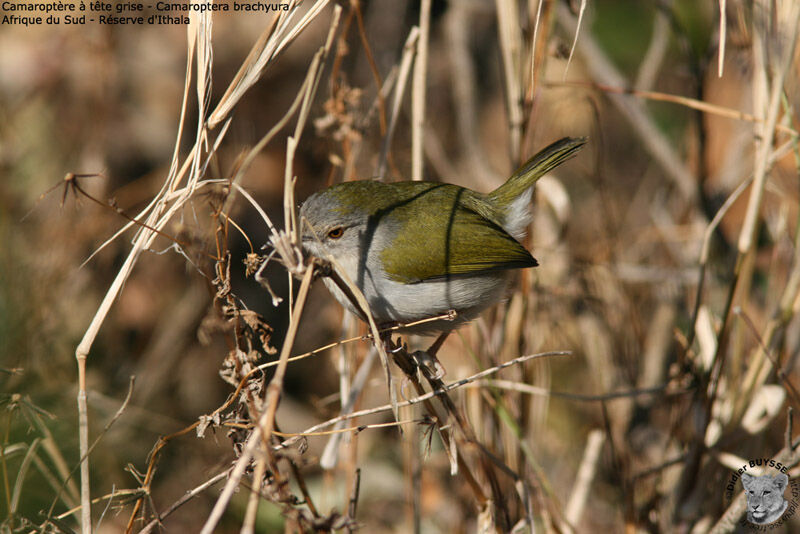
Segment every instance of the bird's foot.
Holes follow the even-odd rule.
[[[446,373],[446,371],[439,361],[436,356],[439,350],[450,333],[449,331],[441,334],[426,351],[415,351],[412,355],[412,357],[422,371],[427,380],[440,380]]]
[[[419,350],[412,353],[411,357],[426,378],[438,380],[442,378],[446,373],[444,368],[435,356],[433,356],[426,351]]]
[[[407,351],[407,346],[398,339],[398,341],[394,341],[389,334],[382,336],[382,340],[387,353],[391,354],[392,358],[405,374],[410,375],[416,374],[417,369],[421,370],[426,379],[431,380],[440,380],[447,372],[438,360],[436,356],[443,343],[450,333],[446,332],[441,334],[429,348],[425,351],[419,350],[414,352],[409,355]]]

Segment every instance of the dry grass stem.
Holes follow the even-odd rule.
[[[411,68],[417,48],[420,31],[418,27],[414,25],[409,33],[404,46],[404,50],[398,74],[398,80],[395,86],[394,95],[387,132],[383,140],[376,175],[379,178],[384,178],[388,162],[388,158],[402,103],[404,94]]]
[[[419,181],[424,179],[423,164],[423,155],[426,109],[425,103],[428,66],[428,56],[430,25],[431,0],[421,0],[419,31],[419,37],[416,44],[416,57],[414,65],[412,88],[412,145],[411,154],[412,158],[411,169],[412,180]]]
[[[795,4],[794,8],[788,17],[788,27],[780,29],[790,36],[787,42],[791,44],[783,53],[783,57],[777,68],[771,81],[771,90],[763,128],[760,132],[760,140],[757,144],[754,178],[753,192],[750,196],[738,243],[739,254],[745,254],[751,249],[755,233],[757,219],[761,209],[767,174],[768,164],[772,149],[775,129],[778,122],[778,116],[781,106],[781,98],[784,91],[784,82],[794,56],[795,44],[797,39],[798,25],[800,21],[800,5]]]
[[[565,518],[571,525],[576,526],[579,524],[589,493],[590,488],[596,472],[603,444],[605,441],[605,435],[603,431],[594,429],[588,435],[586,445],[581,463],[579,467],[574,486],[564,512]]]
[[[581,0],[580,6],[577,18],[576,26],[576,30],[574,35],[565,67],[562,80],[566,80],[569,68],[573,58],[575,50],[581,30],[581,26],[587,5],[587,0]],[[647,64],[646,59],[642,64]]]
[[[718,0],[719,4],[719,30],[718,71],[717,75],[721,78],[723,76],[725,59],[725,55],[727,35],[727,0]]]
[[[521,82],[522,48],[522,40],[516,2],[512,0],[496,0],[499,40],[503,65],[503,72],[505,85],[506,109],[508,114],[510,158],[513,166],[517,166],[521,161],[523,117],[522,107],[523,103]]]
[[[289,10],[277,11],[272,23],[264,32],[261,37],[255,44],[236,76],[232,81],[227,90],[208,119],[208,127],[213,128],[228,117],[235,106],[241,98],[258,80],[263,74],[267,67],[289,43],[293,41],[320,13],[328,4],[330,0],[318,0],[312,4],[297,22],[291,23],[300,10],[301,2],[290,0]]]

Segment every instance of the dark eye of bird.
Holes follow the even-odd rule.
[[[332,239],[338,239],[342,237],[344,232],[344,228],[342,227],[335,227],[328,232],[328,237]]]

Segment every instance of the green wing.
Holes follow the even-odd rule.
[[[396,238],[381,253],[384,267],[389,277],[398,282],[413,283],[453,276],[536,266],[537,262],[525,248],[492,219],[477,212],[482,204],[476,193],[453,185],[433,184],[426,188],[418,183],[412,202],[401,203],[382,213],[398,229]]]

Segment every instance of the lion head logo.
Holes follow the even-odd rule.
[[[758,477],[745,473],[741,477],[747,500],[747,520],[753,524],[764,525],[769,524],[777,520],[782,516],[788,505],[784,497],[784,493],[789,481],[787,475],[783,473],[773,476],[765,475]]]

